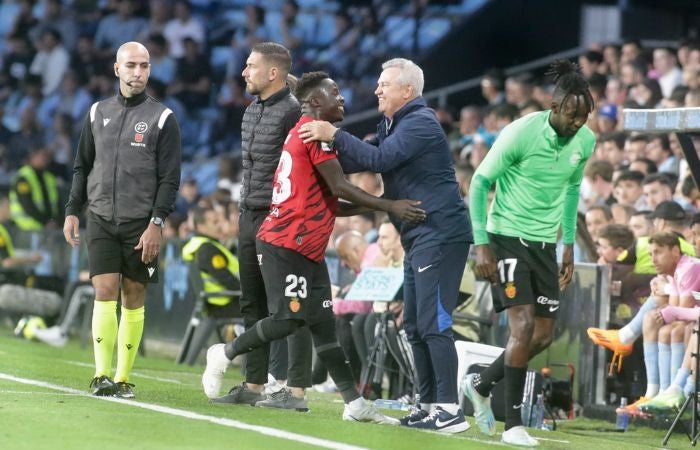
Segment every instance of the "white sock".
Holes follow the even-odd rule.
[[[439,403],[434,406],[438,406],[441,408],[451,414],[454,415],[458,414],[459,410],[459,405],[455,403],[448,404],[446,403]]]
[[[621,343],[626,344],[630,344],[634,342],[634,340],[639,336],[636,336],[634,331],[629,327],[623,327],[623,328],[619,330],[619,339]]]
[[[649,384],[648,383],[646,392],[644,395],[647,399],[655,397],[659,392],[659,385],[657,384]]]
[[[673,394],[677,394],[675,395],[682,393],[682,389],[679,385],[675,384],[671,384],[668,388],[663,391],[663,394],[667,394],[668,395]]]
[[[360,397],[356,399],[347,404],[350,407],[354,409],[358,409],[363,408],[366,404],[363,398],[361,397]]]
[[[657,307],[656,299],[650,295],[638,311],[628,324],[619,330],[619,338],[621,343],[626,344],[632,344],[638,337],[642,335],[643,329],[643,319],[647,312]]]
[[[433,408],[433,404],[431,403],[420,403],[420,409],[424,411],[430,412]]]

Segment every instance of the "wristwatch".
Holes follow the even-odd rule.
[[[150,222],[162,228],[162,230],[165,226],[164,220],[162,218],[155,216],[153,217],[151,217]]]

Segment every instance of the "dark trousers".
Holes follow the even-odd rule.
[[[362,367],[362,363],[358,354],[353,337],[352,321],[356,315],[351,313],[335,317],[336,335],[338,341],[343,350],[350,365],[355,383],[359,384]],[[327,380],[327,369],[319,357],[314,364],[312,374],[312,384],[320,384]]]
[[[253,384],[265,384],[270,370],[276,379],[288,379],[288,386],[299,387],[311,386],[311,338],[308,327],[302,327],[286,339],[281,339],[262,346],[247,354],[245,370],[246,374],[246,382]],[[251,328],[256,322],[269,316],[264,283],[259,266],[256,248],[256,235],[268,212],[260,211],[242,210],[239,223],[240,229],[238,248],[239,271],[242,293],[240,301],[240,309],[246,330]],[[289,342],[288,358],[286,348]],[[273,359],[270,366],[271,356]]]
[[[452,322],[451,315],[457,303],[460,283],[465,266],[470,245],[466,241],[441,245],[407,253],[404,262],[404,328],[413,351],[422,403],[457,403],[457,355],[451,330]]]

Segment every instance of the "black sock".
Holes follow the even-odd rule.
[[[492,362],[490,366],[485,369],[475,377],[473,385],[476,391],[481,395],[485,397],[489,396],[492,389],[504,376],[504,364],[505,350],[497,359]]]
[[[345,353],[337,342],[328,344],[324,348],[320,346],[316,347],[317,355],[326,367],[332,379],[336,385],[343,399],[344,403],[349,403],[354,400],[361,397],[356,387],[349,362],[346,359]]]
[[[523,397],[527,368],[525,367],[518,367],[504,366],[505,388],[505,430],[522,425],[522,417]]]
[[[257,322],[249,329],[232,341],[227,343],[224,348],[227,359],[233,360],[236,356],[247,353],[256,348],[260,347],[266,343],[283,338],[293,333],[300,325],[298,321],[290,319],[284,320],[278,320],[268,317]]]

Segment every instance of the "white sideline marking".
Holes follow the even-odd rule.
[[[134,376],[143,378],[148,379],[152,379],[158,381],[167,382],[177,384],[182,384],[182,382],[178,380],[166,378],[152,376],[143,374],[139,372],[131,372],[131,375]],[[67,363],[78,366],[83,367],[94,368],[95,365],[82,362],[68,360]]]
[[[41,381],[17,377],[9,374],[0,373],[0,378],[19,383],[51,389],[67,393],[113,402],[190,419],[198,420],[235,428],[256,432],[267,436],[290,440],[325,448],[341,450],[368,450],[366,448],[299,434],[263,426],[248,424],[230,419],[206,415],[180,409],[113,397],[102,397],[94,396],[82,391]]]
[[[570,441],[553,439],[549,438],[543,438],[535,436],[532,437],[538,440],[554,442],[568,444],[572,443]]]
[[[0,389],[0,393],[11,394],[35,395],[40,395],[63,396],[77,396],[73,393],[65,393],[45,392],[27,391],[23,391],[4,389]]]

